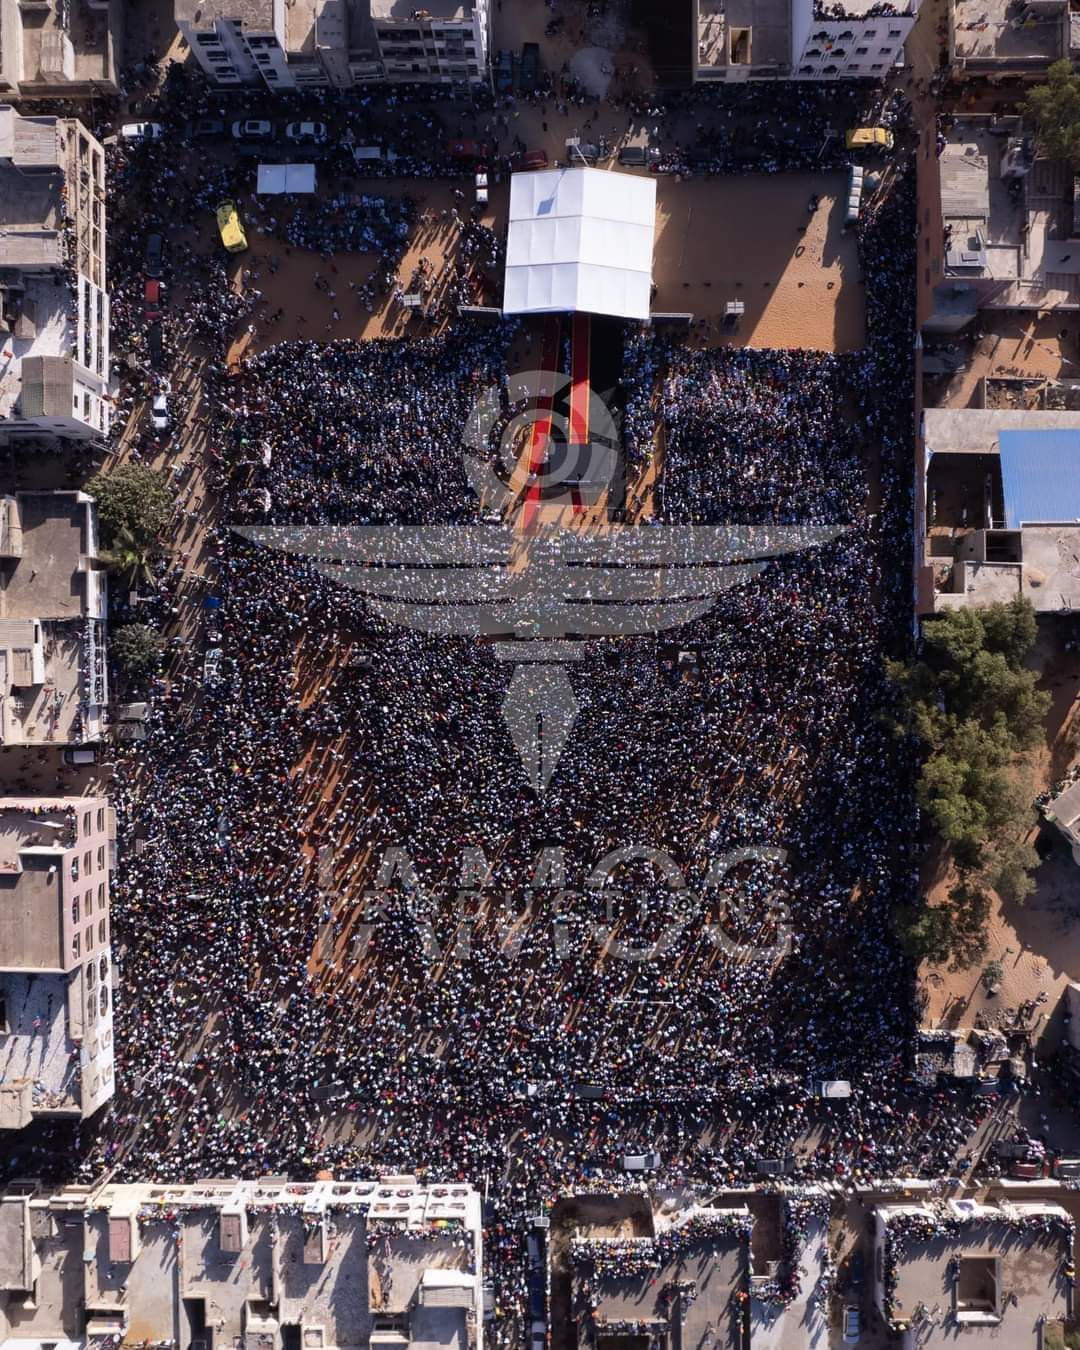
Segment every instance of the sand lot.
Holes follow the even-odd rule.
[[[658,187],[657,235],[654,255],[655,311],[689,311],[718,325],[728,300],[741,300],[746,308],[738,333],[723,340],[752,347],[785,347],[845,351],[860,349],[865,341],[864,298],[854,233],[844,231],[842,197],[846,187],[845,174],[754,175],[685,181],[661,180]],[[818,193],[820,205],[812,216],[807,208],[812,193]],[[711,343],[720,337],[715,325],[709,333]]]

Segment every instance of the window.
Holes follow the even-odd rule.
[[[97,897],[98,907],[101,908],[105,903],[105,884],[103,883],[98,884]]]
[[[863,35],[865,39],[870,39],[876,37],[876,29],[865,29]]]
[[[76,959],[80,958],[81,954],[81,945],[80,936],[77,932],[72,939],[72,949],[73,957]]]
[[[10,1032],[10,1028],[7,1017],[7,1012],[6,997],[0,994],[0,1035],[5,1035]]]
[[[894,38],[898,38],[902,36],[902,29],[889,29],[888,32],[890,37]]]
[[[85,977],[88,988],[94,985],[96,977],[96,963],[90,960],[85,967]]]
[[[97,1009],[97,1001],[95,993],[89,993],[87,1000],[87,1019],[91,1020],[96,1017]]]
[[[94,927],[92,923],[85,929],[85,948],[88,953],[92,952],[94,945]]]
[[[86,851],[83,856],[83,864],[85,875],[89,876],[92,869],[92,857],[90,851]]]
[[[279,77],[278,72],[271,69],[263,72],[265,78],[269,81],[276,81]]]
[[[90,823],[91,819],[91,813],[88,811],[83,814],[83,821],[82,828],[84,834],[89,834],[91,827]]]
[[[109,991],[107,985],[102,985],[100,992],[99,999],[101,1015],[104,1017],[108,1011],[109,1003]]]
[[[105,851],[104,846],[99,846],[97,852],[96,865],[99,870],[103,870],[105,866]]]
[[[108,975],[108,962],[106,957],[102,956],[99,963],[99,976],[101,981],[106,982]]]
[[[77,855],[72,855],[70,871],[72,881],[79,881],[79,861]]]
[[[72,902],[71,909],[72,921],[73,925],[78,924],[80,920],[80,902],[78,897],[75,897]]]
[[[105,808],[99,808],[97,812],[96,823],[96,828],[100,831],[105,828]]]
[[[104,945],[106,941],[106,920],[103,918],[98,921],[98,941],[100,945]]]
[[[855,47],[855,55],[864,55],[868,54],[868,48],[864,46],[865,47]]]
[[[883,63],[872,63],[870,68],[873,70],[879,70],[883,69]]]

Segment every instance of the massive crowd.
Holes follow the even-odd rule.
[[[121,865],[113,883],[118,1097],[77,1150],[76,1174],[159,1178],[403,1167],[486,1182],[499,1220],[511,1221],[564,1190],[612,1177],[627,1146],[657,1146],[666,1176],[714,1188],[754,1178],[758,1159],[791,1157],[794,1176],[848,1181],[908,1172],[944,1177],[987,1105],[917,1088],[909,1075],[913,974],[891,938],[890,914],[914,895],[912,751],[883,730],[884,657],[905,647],[910,519],[911,382],[913,190],[903,177],[859,227],[867,297],[868,347],[855,355],[692,349],[647,331],[626,331],[624,425],[631,473],[651,459],[658,408],[666,422],[661,480],[647,522],[839,525],[834,542],[778,560],[676,636],[697,657],[693,678],[675,678],[657,636],[590,644],[572,676],[582,710],[548,791],[530,790],[499,715],[510,671],[481,642],[396,628],[309,563],[217,531],[208,582],[223,637],[224,679],[206,687],[194,659],[157,684],[150,735],[114,783],[121,823]],[[462,430],[477,396],[493,385],[517,397],[506,367],[515,326],[458,320],[438,337],[373,343],[282,341],[226,381],[219,367],[228,335],[249,304],[192,255],[173,254],[171,268],[196,284],[178,324],[215,358],[207,433],[226,522],[249,518],[254,487],[275,523],[308,524],[475,523],[481,510],[462,468]],[[675,859],[693,898],[639,865],[601,891],[584,881],[604,855],[633,844]],[[488,1239],[506,1295],[521,1289],[509,1221]],[[167,624],[179,609],[177,570],[166,566],[149,613]],[[710,867],[744,848],[762,850],[714,886]],[[637,950],[659,943],[654,960],[628,960],[603,950],[611,937]],[[816,1085],[840,1077],[854,1085],[847,1102],[821,1101]],[[189,92],[180,113],[197,115],[201,96]]]

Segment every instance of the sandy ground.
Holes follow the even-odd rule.
[[[929,403],[942,407],[980,407],[979,385],[983,378],[998,375],[1068,379],[1080,378],[1080,327],[1074,315],[996,314],[985,312],[979,316],[978,327],[982,336],[975,340],[955,339],[955,343],[968,358],[968,368],[950,379],[932,378],[924,381]]]
[[[1045,1017],[1039,1033],[1041,1053],[1053,1049],[1060,1034],[1060,1018],[1051,1018],[1066,983],[1080,972],[1080,872],[1065,844],[1048,826],[1046,836],[1054,846],[1036,874],[1037,889],[1024,905],[1003,902],[995,896],[989,928],[989,948],[985,961],[1000,960],[1005,974],[999,994],[988,996],[981,982],[982,966],[954,974],[942,969],[923,969],[922,982],[926,1004],[924,1022],[969,1027],[980,1012],[990,1021],[1023,1002],[1046,996],[1040,1008]],[[1077,759],[1068,742],[1070,729],[1080,716],[1080,660],[1062,650],[1057,633],[1044,632],[1033,655],[1033,665],[1042,671],[1041,687],[1051,694],[1052,704],[1048,720],[1048,746],[1026,757],[1025,771],[1030,773],[1033,794],[1061,778]],[[956,878],[951,874],[936,878],[928,893],[932,904],[943,899]]]
[[[662,179],[658,186],[657,234],[654,255],[655,311],[691,312],[709,322],[709,345],[722,341],[755,347],[788,347],[848,351],[862,347],[865,340],[864,296],[854,235],[843,230],[844,174],[755,175],[688,181]],[[742,300],[746,309],[736,335],[722,335],[719,327],[727,301]],[[808,202],[815,192],[821,200],[816,213],[808,214]]]

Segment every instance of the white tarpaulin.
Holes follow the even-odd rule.
[[[308,194],[315,192],[315,164],[260,164],[258,167],[257,194],[303,193]]]
[[[503,309],[506,314],[578,311],[644,320],[649,314],[656,203],[656,180],[633,174],[587,168],[559,169],[512,174]]]

